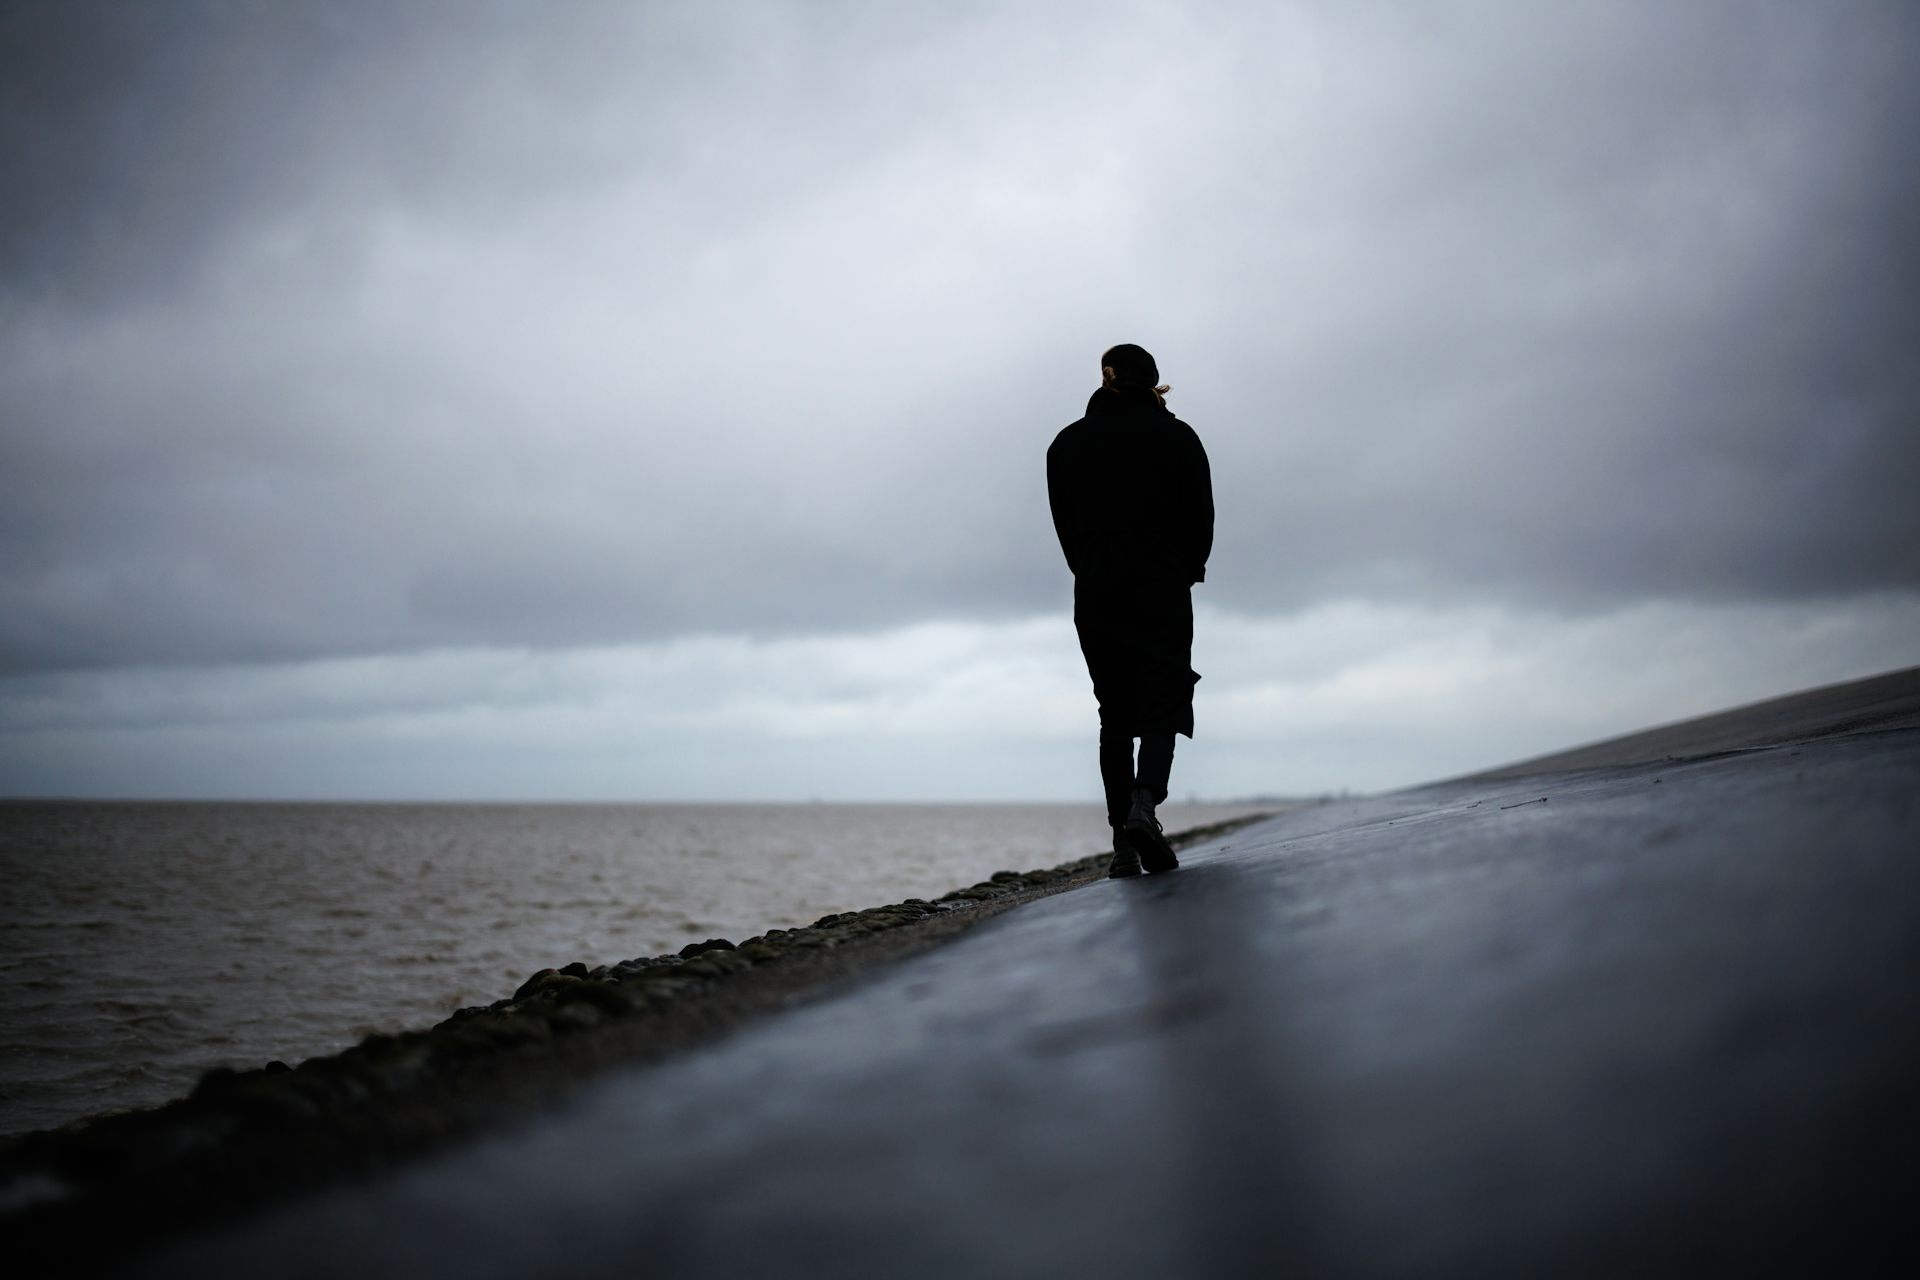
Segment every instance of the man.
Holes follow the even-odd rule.
[[[1192,585],[1203,580],[1212,542],[1213,509],[1208,458],[1194,430],[1167,410],[1156,362],[1141,346],[1122,343],[1101,356],[1102,385],[1091,397],[1084,417],[1059,432],[1047,454],[1049,494],[1055,529],[1074,581],[1075,625],[1100,709],[1099,761],[1114,846],[1109,876],[1117,878],[1174,870],[1179,865],[1154,811],[1166,799],[1176,733],[1193,733]]]

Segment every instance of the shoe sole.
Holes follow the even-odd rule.
[[[1179,863],[1174,850],[1162,834],[1143,824],[1137,825],[1129,824],[1123,831],[1133,848],[1143,871],[1150,874],[1159,874],[1178,869]]]

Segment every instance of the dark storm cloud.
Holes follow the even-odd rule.
[[[269,216],[301,198],[313,169],[338,162],[336,126],[349,121],[364,135],[364,90],[399,73],[389,42],[416,47],[419,28],[400,13],[379,22],[340,6],[171,5],[82,2],[10,5],[0,19],[0,49],[4,49],[6,110],[0,125],[0,153],[10,179],[1,261],[11,290],[50,301],[70,299],[104,305],[191,279],[227,233],[250,218]]]
[[[1920,508],[1904,497],[1920,478],[1916,236],[1920,186],[1903,155],[1917,107],[1915,23],[1890,5],[1825,13],[1688,5],[1627,14],[1625,6],[1509,7],[1501,25],[1434,22],[1425,47],[1403,46],[1365,82],[1329,85],[1322,123],[1373,154],[1356,158],[1327,148],[1241,181],[1236,215],[1203,254],[1274,288],[1219,341],[1230,354],[1213,376],[1264,362],[1272,435],[1257,445],[1254,472],[1270,482],[1257,545],[1295,561],[1294,572],[1243,575],[1268,605],[1339,589],[1601,603],[1646,596],[1725,598],[1835,594],[1920,580]]]
[[[705,148],[697,127],[708,106],[689,95],[738,92],[750,71],[731,59],[742,18],[701,14],[698,4],[569,4],[542,11],[500,0],[294,5],[239,0],[153,5],[75,0],[10,6],[0,18],[6,109],[0,121],[0,159],[12,178],[0,251],[10,289],[104,302],[194,279],[229,236],[263,220],[364,213],[368,202],[402,206],[434,216],[482,221],[565,195],[636,159],[665,172]]]
[[[0,414],[0,649],[9,668],[271,659],[468,644],[585,644],[703,631],[849,630],[928,617],[1004,616],[1063,607],[1038,459],[1090,390],[1092,354],[1120,338],[1151,346],[1214,454],[1222,523],[1211,600],[1240,609],[1290,609],[1333,594],[1589,606],[1646,598],[1781,598],[1920,584],[1915,178],[1901,136],[1920,110],[1920,23],[1907,5],[1698,4],[1097,8],[893,17],[894,6],[11,6],[5,16]]]

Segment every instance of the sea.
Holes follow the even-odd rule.
[[[1004,871],[1047,867],[1109,847],[1098,805],[371,804],[0,801],[0,1137],[100,1114],[160,1104],[185,1094],[208,1068],[298,1061],[340,1050],[368,1034],[432,1026],[457,1008],[505,998],[533,971],[581,960],[590,966],[675,951],[690,941],[802,926],[825,914],[940,894]],[[1167,804],[1160,813],[1169,832],[1261,811],[1270,805]]]

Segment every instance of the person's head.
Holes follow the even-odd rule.
[[[1124,343],[1109,348],[1101,357],[1102,387],[1120,391],[1139,389],[1153,392],[1164,404],[1164,397],[1171,387],[1159,385],[1159,371],[1152,355],[1136,344]]]

